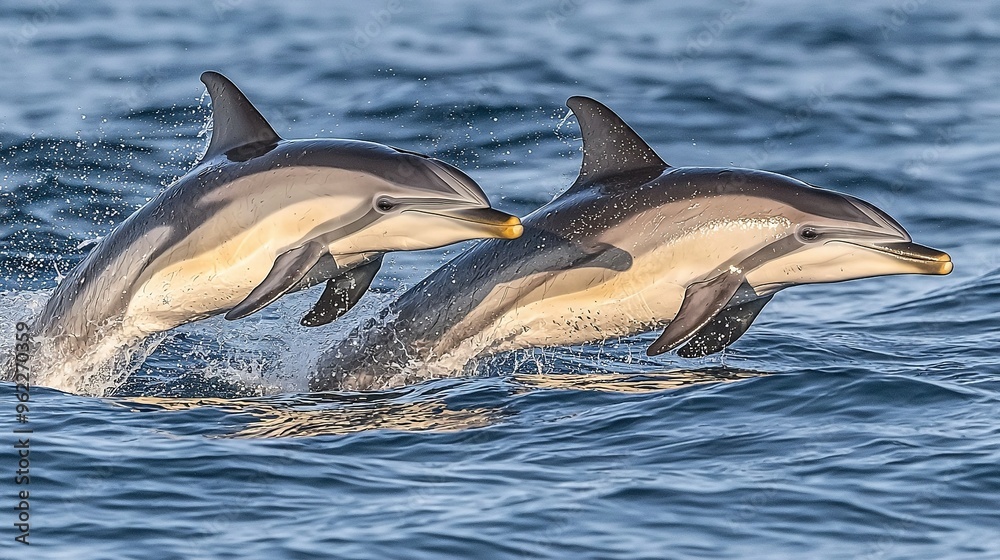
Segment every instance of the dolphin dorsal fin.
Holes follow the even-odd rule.
[[[578,121],[583,136],[583,161],[580,174],[575,184],[590,183],[618,174],[637,170],[657,168],[664,169],[669,167],[641,137],[615,113],[605,105],[591,98],[580,96],[573,96],[567,102],[567,106],[572,110]]]
[[[207,151],[203,159],[207,160],[236,148],[250,144],[263,143],[272,144],[281,141],[280,137],[240,90],[227,78],[221,74],[213,71],[206,71],[201,76],[201,80],[206,86],[211,98],[213,115],[213,128],[211,140]]]

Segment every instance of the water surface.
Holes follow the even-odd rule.
[[[208,68],[230,75],[285,137],[337,136],[374,140],[431,154],[465,169],[503,210],[522,216],[549,201],[575,178],[580,159],[578,130],[563,103],[571,95],[592,95],[614,108],[673,165],[736,165],[776,171],[870,200],[898,219],[918,241],[950,252],[957,270],[947,278],[900,277],[792,289],[777,295],[748,334],[723,355],[692,361],[643,353],[656,334],[586,347],[527,351],[479,364],[474,374],[378,392],[307,394],[305,382],[312,361],[328,344],[465,246],[392,256],[360,310],[329,328],[303,332],[297,321],[318,293],[299,294],[245,321],[208,320],[164,338],[132,376],[100,399],[39,388],[32,395],[31,549],[13,543],[13,454],[3,453],[2,557],[45,558],[775,558],[994,558],[1000,556],[1000,334],[1000,134],[1000,5],[986,0],[946,4],[919,1],[810,5],[784,0],[740,0],[696,3],[553,1],[525,3],[270,3],[236,0],[162,5],[52,0],[5,8],[0,22],[0,338],[13,343],[14,327],[88,250],[79,244],[104,234],[192,165],[207,143],[208,102],[197,76]],[[3,426],[14,425],[14,386],[0,383]]]

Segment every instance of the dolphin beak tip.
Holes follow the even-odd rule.
[[[511,216],[508,220],[502,224],[500,237],[504,239],[515,239],[520,237],[523,233],[524,229],[519,218],[515,216]]]
[[[917,266],[919,274],[936,275],[949,275],[953,270],[954,266],[949,254],[935,249],[910,242],[895,242],[891,243],[878,244],[876,248],[895,256]]]
[[[926,274],[935,275],[947,275],[951,273],[954,267],[953,262],[949,254],[945,252],[929,249],[925,255],[927,265]]]
[[[478,234],[477,237],[486,238],[515,239],[523,234],[524,229],[519,217],[488,207],[478,208],[438,211],[436,214],[468,224],[474,224]]]
[[[938,270],[935,274],[942,275],[948,275],[953,271],[954,267],[953,262],[950,256],[946,253],[942,253],[943,256],[944,257],[938,260],[939,266]]]

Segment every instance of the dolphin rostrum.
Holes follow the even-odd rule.
[[[584,154],[580,175],[567,191],[523,220],[524,235],[512,242],[483,241],[433,273],[394,302],[384,316],[396,318],[381,328],[366,327],[322,357],[309,387],[314,390],[376,387],[397,384],[424,376],[454,374],[471,358],[522,348],[584,344],[666,328],[646,351],[651,356],[677,349],[681,357],[698,357],[718,352],[741,337],[774,294],[792,285],[831,282],[894,274],[948,274],[953,268],[948,254],[913,243],[909,234],[885,212],[858,198],[818,188],[777,173],[735,168],[674,167],[667,164],[617,115],[593,98],[573,97],[568,102],[582,129]]]
[[[304,325],[323,325],[350,309],[368,289],[386,251],[426,249],[475,238],[516,238],[522,232],[518,218],[495,210],[477,183],[455,167],[423,155],[375,143],[340,139],[283,140],[233,83],[220,74],[206,71],[201,77],[211,97],[214,123],[209,148],[195,167],[109,233],[60,283],[33,324],[34,335],[60,350],[59,358],[94,354],[98,363],[119,347],[173,327],[224,312],[227,319],[240,319],[265,307],[285,294],[326,281],[326,288],[316,305],[302,320]]]

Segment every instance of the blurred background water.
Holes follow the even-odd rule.
[[[112,1],[41,0],[0,9],[0,347],[10,347],[16,320],[29,316],[64,273],[88,251],[79,244],[104,234],[190,167],[204,148],[210,108],[198,75],[211,68],[231,76],[283,136],[364,138],[431,154],[466,169],[502,209],[522,216],[550,200],[575,178],[580,158],[578,128],[563,104],[571,94],[592,95],[614,108],[672,165],[735,165],[773,170],[867,199],[895,216],[918,241],[951,252],[957,269],[949,278],[887,278],[793,289],[778,295],[748,334],[722,356],[692,361],[643,354],[654,335],[578,348],[523,352],[482,365],[474,376],[432,381],[392,391],[312,395],[303,392],[311,358],[357,318],[305,333],[295,322],[316,294],[301,294],[243,322],[211,320],[181,329],[160,342],[133,376],[103,399],[37,388],[32,396],[32,546],[15,544],[12,436],[1,453],[3,558],[916,558],[1000,558],[1000,249],[1000,134],[1000,4],[986,0],[952,3],[900,0],[850,4],[757,0],[600,2],[589,0],[488,3],[391,1],[373,3],[233,0],[155,4]],[[368,315],[464,247],[393,255],[356,317]],[[14,386],[1,383],[3,427],[14,425]]]

